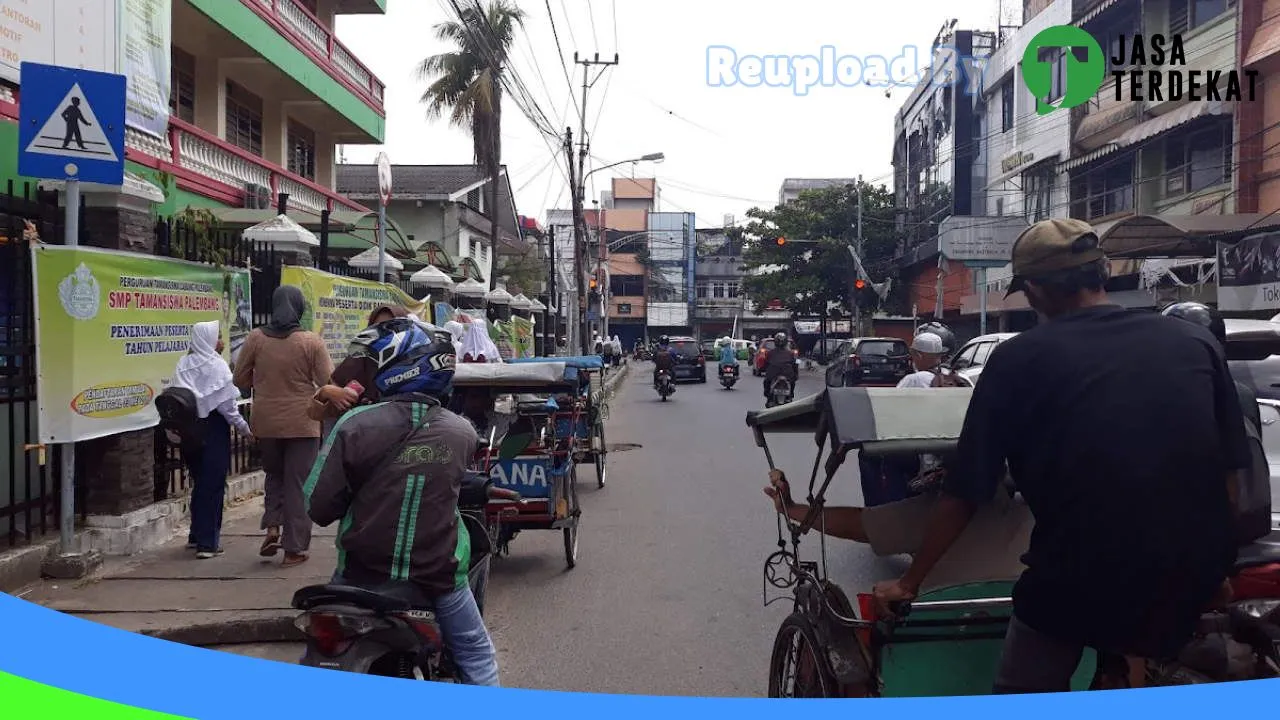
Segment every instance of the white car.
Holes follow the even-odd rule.
[[[971,385],[976,384],[984,366],[992,351],[1001,343],[1015,337],[1018,333],[999,333],[980,336],[966,343],[952,358],[949,366]]]
[[[1262,437],[1264,449],[1271,472],[1273,526],[1280,526],[1280,322],[1243,319],[1226,319],[1227,355],[1233,378],[1251,387],[1257,396],[1263,427]]]

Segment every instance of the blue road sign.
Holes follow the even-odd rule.
[[[23,62],[21,66],[20,127],[18,146],[18,174],[34,178],[63,180],[74,179],[84,182],[118,185],[123,183],[125,155],[126,76],[65,67]]]

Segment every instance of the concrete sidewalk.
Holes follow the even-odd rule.
[[[309,561],[287,570],[280,567],[283,552],[270,560],[257,555],[263,534],[258,528],[262,498],[253,498],[227,510],[223,531],[224,556],[206,560],[195,559],[195,551],[185,548],[185,533],[157,550],[107,564],[94,577],[80,583],[46,580],[22,593],[23,599],[94,622],[192,645],[212,645],[241,642],[276,642],[298,638],[292,623],[297,612],[290,608],[291,597],[298,588],[327,581],[336,566],[335,527],[314,530]]]
[[[280,567],[283,552],[273,559],[264,559],[257,554],[264,534],[259,528],[262,498],[252,496],[225,510],[222,541],[225,555],[207,560],[195,559],[195,551],[186,549],[186,519],[173,539],[158,548],[126,558],[110,558],[93,577],[82,581],[44,580],[18,594],[22,598],[78,617],[127,630],[187,644],[203,646],[297,641],[301,636],[292,624],[298,613],[289,606],[294,592],[301,587],[327,582],[337,565],[334,541],[337,525],[314,529],[309,561],[287,570]],[[604,385],[611,394],[628,374],[628,366],[610,373]]]

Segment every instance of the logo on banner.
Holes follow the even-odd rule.
[[[80,320],[90,320],[97,316],[100,304],[100,285],[86,264],[81,263],[78,268],[59,283],[58,290],[60,302],[64,310],[70,317]]]

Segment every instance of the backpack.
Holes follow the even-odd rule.
[[[186,387],[170,386],[162,391],[156,398],[154,402],[160,418],[160,429],[163,430],[171,443],[179,446],[186,451],[198,450],[204,445],[204,436],[199,430],[199,419],[196,395]]]

